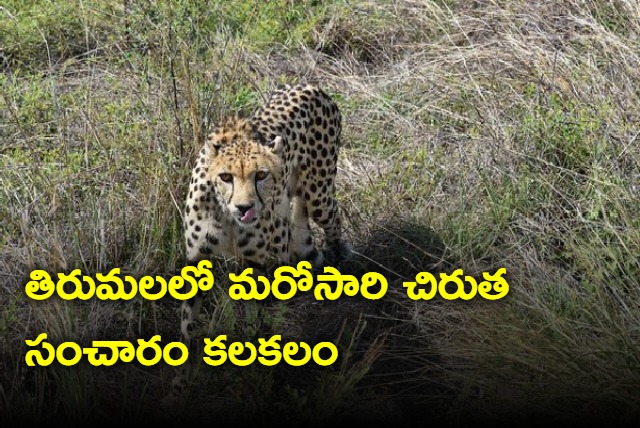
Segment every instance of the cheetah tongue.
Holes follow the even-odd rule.
[[[252,221],[255,217],[255,210],[252,208],[247,211],[240,220],[240,221],[244,223],[248,223]]]

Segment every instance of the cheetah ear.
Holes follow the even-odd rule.
[[[215,129],[217,130],[209,134],[205,142],[205,149],[210,152],[211,156],[217,156],[223,144],[218,140],[216,140],[216,135],[221,132],[220,129]]]
[[[282,152],[284,145],[284,141],[282,137],[283,136],[277,136],[270,142],[269,142],[267,146],[273,151],[273,153],[279,154]]]
[[[211,148],[212,154],[213,156],[217,156],[222,146],[221,144],[210,144],[209,147]]]

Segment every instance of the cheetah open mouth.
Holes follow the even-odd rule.
[[[240,219],[241,222],[246,224],[251,222],[252,221],[256,218],[256,214],[254,209],[252,208],[248,210]]]

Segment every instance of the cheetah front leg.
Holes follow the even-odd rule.
[[[342,239],[342,230],[340,214],[336,203],[333,198],[328,198],[329,205],[327,209],[323,210],[317,209],[313,211],[312,216],[313,220],[324,230],[327,253],[327,258],[330,262],[335,263],[342,261],[351,254],[351,249]]]
[[[314,244],[309,222],[309,217],[307,208],[302,195],[302,190],[298,189],[295,195],[292,199],[291,224],[292,229],[290,240],[290,248],[295,260],[291,261],[295,263],[302,260],[308,260],[312,265],[314,269],[318,269],[323,264],[323,257],[322,253],[318,251]]]
[[[311,214],[313,221],[323,229],[325,234],[326,252],[326,257],[330,263],[336,263],[341,261],[348,257],[351,253],[351,249],[342,239],[342,227],[339,209],[336,201],[334,197],[334,183],[333,178],[329,177],[323,183],[305,176],[302,180],[304,190],[304,198],[307,212]]]

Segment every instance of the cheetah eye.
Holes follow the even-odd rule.
[[[232,182],[233,181],[233,177],[232,174],[228,173],[223,173],[219,174],[219,177],[223,182],[228,183]]]
[[[255,175],[256,180],[260,181],[266,179],[269,174],[269,172],[268,171],[260,170],[261,171],[257,171]]]

